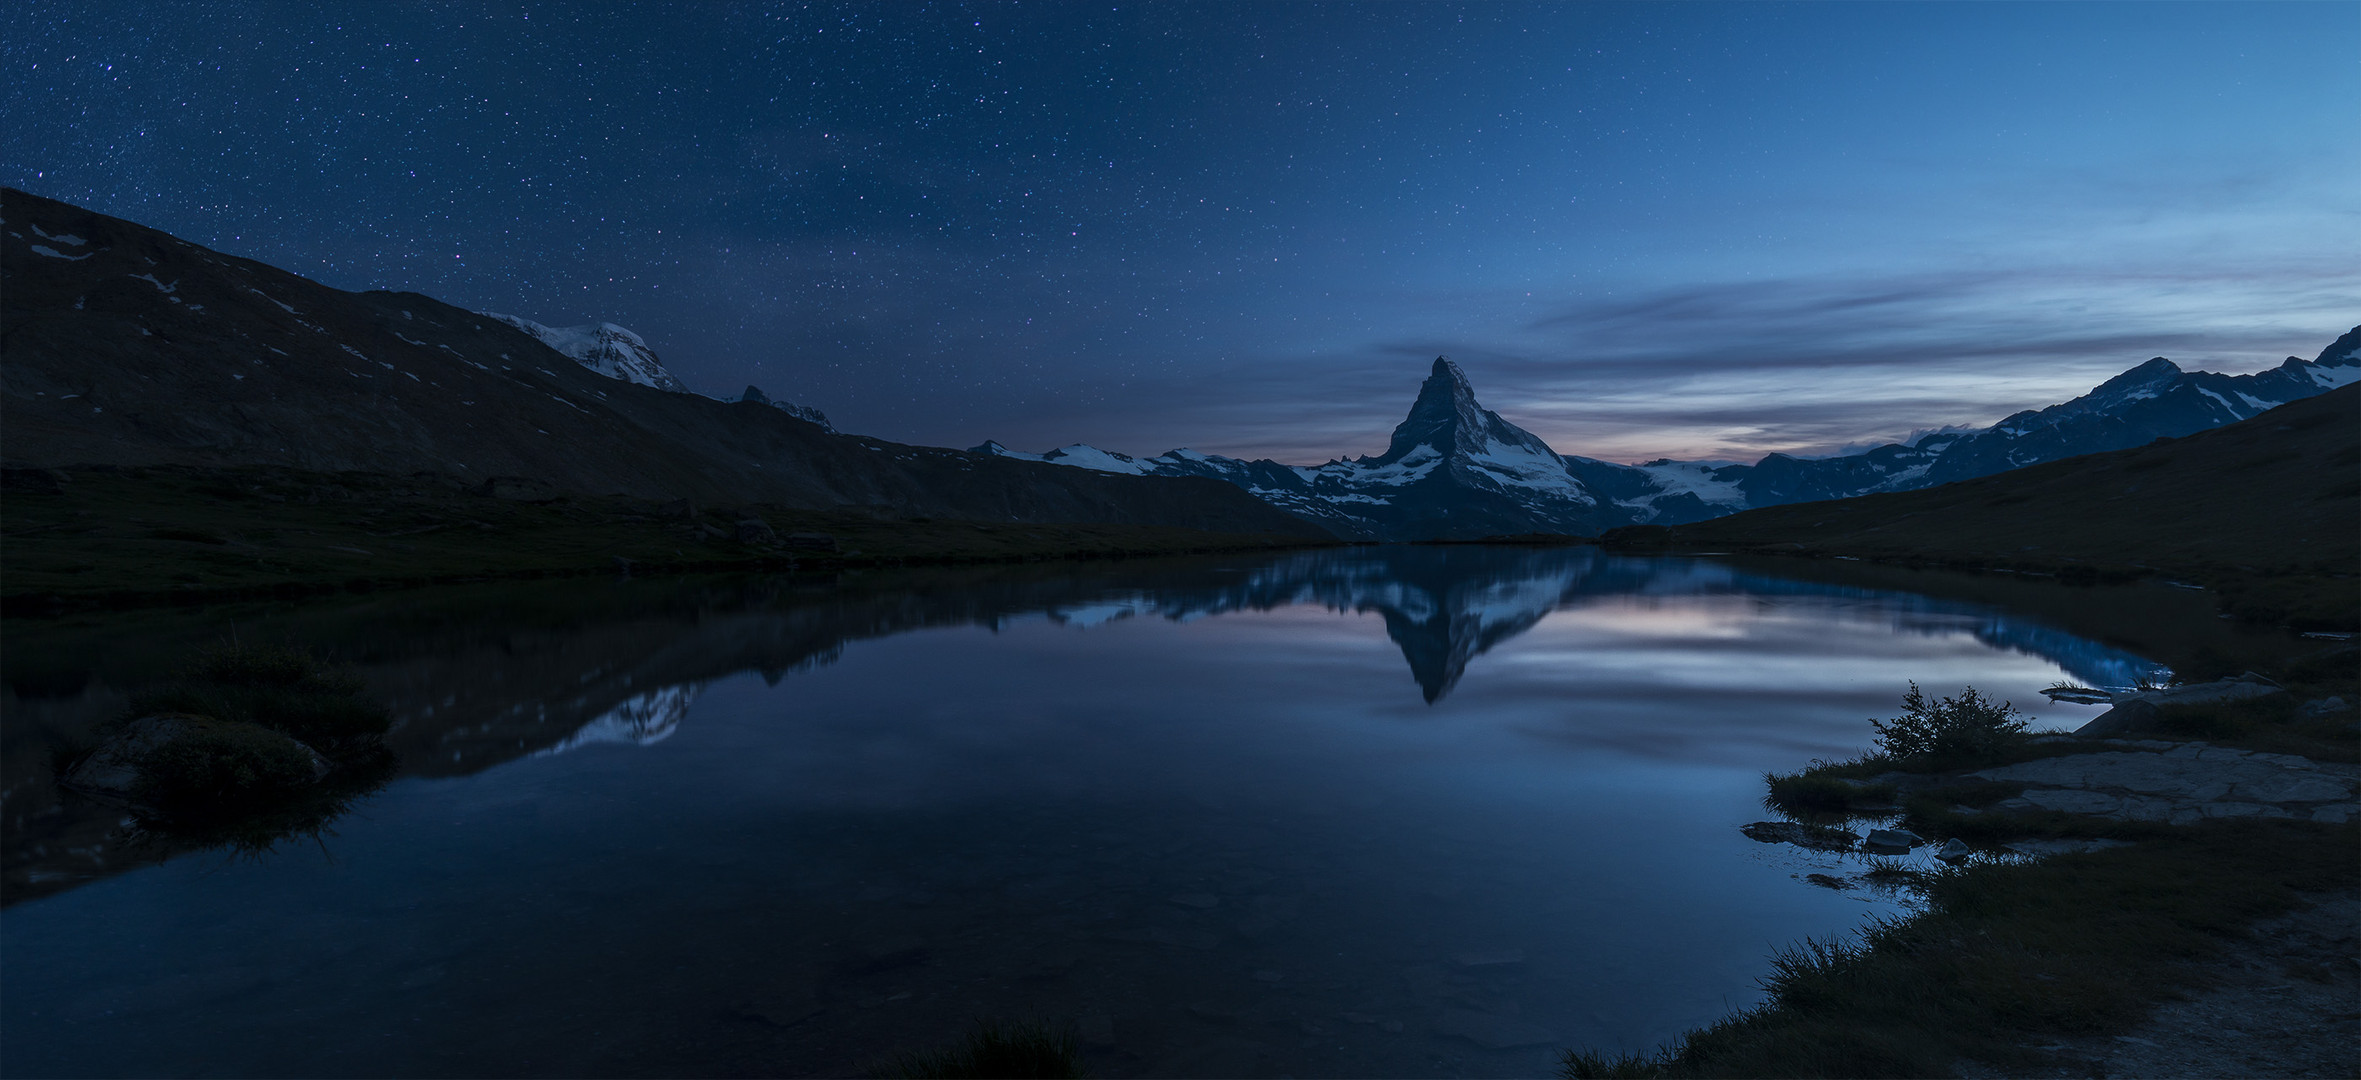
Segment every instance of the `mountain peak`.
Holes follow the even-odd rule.
[[[1447,455],[1463,441],[1481,439],[1486,427],[1484,414],[1464,373],[1446,357],[1437,357],[1405,420],[1394,430],[1387,451],[1376,460],[1389,464],[1424,444]]]

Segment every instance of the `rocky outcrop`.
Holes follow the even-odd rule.
[[[2043,809],[2123,820],[2161,821],[2179,825],[2230,817],[2293,818],[2340,824],[2361,813],[2355,794],[2361,787],[2361,766],[2315,761],[2307,758],[2191,743],[2142,741],[2116,744],[2123,749],[2042,759],[1970,773],[1972,778],[2026,784],[2024,795],[1994,804],[1993,810]]]

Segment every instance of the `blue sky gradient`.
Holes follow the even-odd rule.
[[[133,5],[28,4],[1,45],[0,179],[349,288],[398,288],[559,325],[607,319],[640,331],[692,387],[725,395],[748,383],[826,410],[846,429],[936,445],[1089,443],[1140,454],[1178,446],[1304,462],[1381,449],[1435,354],[1460,360],[1486,403],[1568,452],[1621,460],[1823,451],[2060,401],[2150,356],[2238,372],[2313,353],[2361,318],[2361,4],[1121,5],[606,6],[382,4],[325,14],[307,5]]]

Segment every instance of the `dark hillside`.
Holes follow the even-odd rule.
[[[414,293],[346,293],[257,262],[220,254],[136,224],[11,189],[0,195],[0,424],[0,452],[13,466],[280,466],[320,473],[437,474],[476,484],[494,477],[526,477],[571,492],[818,508],[871,506],[902,514],[978,519],[1143,524],[1206,530],[1326,536],[1324,531],[1217,480],[1123,476],[834,434],[777,409],[658,390],[602,377],[510,326]]]
[[[2071,577],[2118,571],[2157,571],[2214,584],[2249,597],[2252,616],[2348,626],[2353,622],[2361,557],[2361,384],[2285,405],[2246,421],[2134,449],[2080,456],[1924,490],[1766,508],[1665,530],[1616,530],[1610,541],[1698,549],[1808,553],[2057,571]]]

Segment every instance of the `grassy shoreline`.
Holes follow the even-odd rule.
[[[1651,1054],[1565,1052],[1565,1077],[1948,1076],[1965,1060],[2017,1070],[2088,1067],[2041,1046],[2043,1039],[2119,1035],[2139,1024],[2156,1005],[2212,982],[2210,968],[2251,926],[2324,897],[2361,892],[2361,821],[2336,824],[2254,817],[2179,825],[2002,807],[2025,786],[1976,779],[1972,771],[2059,755],[2123,749],[2134,744],[2009,734],[1983,743],[1902,745],[1882,726],[1889,745],[1850,761],[1821,762],[1792,775],[1766,775],[1765,806],[1810,829],[1861,819],[1885,821],[1928,837],[1957,838],[1980,851],[1958,866],[1930,872],[1893,867],[1878,872],[1912,882],[1927,904],[1916,916],[1870,923],[1848,940],[1802,942],[1773,954],[1764,1003],[1689,1033]],[[2350,711],[2327,718],[2302,714],[2297,702],[2322,695],[2361,696],[2353,652],[2345,649],[2279,670],[2292,692],[2238,703],[2166,706],[2144,739],[2217,745],[2350,763],[2361,760]],[[2022,840],[2080,840],[2115,845],[2028,861],[1992,857],[2002,844]],[[2331,971],[2288,969],[2290,977],[2333,982]]]
[[[433,475],[323,474],[268,467],[217,469],[162,467],[10,471],[0,558],[0,612],[11,616],[307,596],[476,582],[593,575],[772,571],[1101,559],[1332,546],[1336,541],[1125,524],[986,522],[900,516],[880,507],[809,510],[762,504],[704,507],[621,496],[584,496],[518,487],[484,488]]]

